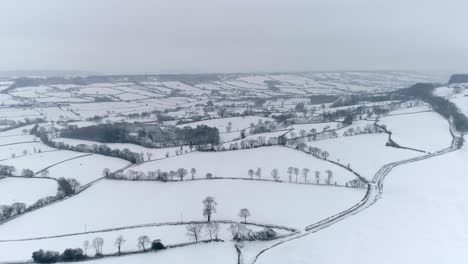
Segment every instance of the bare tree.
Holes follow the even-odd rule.
[[[190,172],[191,174],[192,180],[194,180],[197,173],[197,170],[194,168],[192,168]]]
[[[178,175],[176,174],[178,173],[173,170],[172,169],[169,173],[170,180],[173,181],[175,176]]]
[[[35,175],[33,171],[29,169],[23,169],[21,173],[21,176],[26,177],[33,177]]]
[[[92,247],[95,249],[96,255],[101,255],[102,253],[102,248],[104,243],[104,239],[100,237],[96,237],[92,242]]]
[[[205,225],[205,229],[210,238],[210,240],[213,240],[213,236],[216,240],[218,239],[218,235],[220,227],[219,223],[210,222]]]
[[[289,180],[290,183],[292,180],[292,175],[294,172],[294,167],[290,167],[292,166],[288,167],[287,171]]]
[[[331,170],[327,170],[325,171],[327,175],[327,184],[329,184],[330,186],[333,176],[333,172]]]
[[[89,240],[85,240],[83,243],[83,247],[84,255],[87,256],[87,251],[89,248],[90,247]]]
[[[201,232],[203,228],[203,225],[199,224],[190,224],[186,226],[186,235],[196,241],[197,243],[200,237]]]
[[[255,174],[258,178],[259,180],[261,177],[262,172],[261,168],[257,168],[256,172],[255,173]]]
[[[316,183],[319,184],[320,182],[320,171],[315,171],[314,175],[315,174]]]
[[[137,246],[139,249],[143,249],[143,251],[146,251],[147,246],[149,246],[151,242],[150,238],[148,236],[144,235],[142,236],[140,236],[137,241]]]
[[[329,153],[327,151],[323,151],[321,154],[321,157],[326,160],[327,160],[329,156]]]
[[[308,175],[310,171],[308,168],[303,168],[302,171],[302,175],[304,178],[304,182],[307,183],[307,181]]]
[[[278,168],[277,170],[276,168],[272,170],[271,175],[275,181],[278,181],[279,179],[279,173]]]
[[[153,155],[152,153],[148,152],[146,154],[148,162],[150,159],[151,161],[151,159]]]
[[[122,253],[121,252],[121,247],[125,242],[126,241],[122,235],[119,235],[116,239],[114,243],[114,244],[117,248],[118,250],[118,254]]]
[[[244,219],[244,223],[246,223],[247,216],[248,218],[251,215],[248,209],[246,208],[242,208],[239,213],[238,215],[239,217]]]
[[[248,175],[250,178],[254,178],[252,177],[256,174],[255,173],[253,169],[249,169],[248,171]]]
[[[294,172],[296,183],[298,182],[298,177],[300,170],[299,172],[299,168],[294,168]]]
[[[183,168],[179,168],[177,171],[177,175],[179,176],[181,181],[183,181],[184,177],[188,174],[187,170]]]
[[[202,201],[203,205],[203,216],[205,216],[206,217],[208,222],[210,222],[213,214],[216,213],[216,208],[217,204],[213,197],[208,196]]]

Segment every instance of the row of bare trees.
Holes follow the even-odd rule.
[[[291,166],[287,168],[288,181],[293,182],[294,177],[296,183],[300,182],[299,181],[299,174],[303,179],[303,183],[312,183],[309,180],[310,173],[310,169],[304,167],[301,171],[299,168]],[[256,169],[249,169],[247,173],[252,180],[255,176],[260,180],[262,175],[262,171],[261,167]],[[332,184],[334,173],[330,170],[325,170],[326,177],[324,180],[324,184]],[[280,174],[279,170],[275,168],[270,173],[274,181],[280,181]],[[315,179],[314,183],[319,184],[321,183],[321,171],[315,171],[314,174]]]
[[[103,177],[110,179],[120,180],[141,181],[163,181],[163,182],[180,180],[178,181],[184,181],[189,174],[193,181],[197,176],[198,171],[194,168],[191,168],[190,171],[184,168],[180,168],[176,170],[167,171],[163,171],[159,169],[155,171],[149,171],[147,172],[131,170],[123,171],[119,171],[112,174],[109,169],[105,168],[102,173]],[[215,176],[211,173],[206,173],[204,177],[210,179]]]

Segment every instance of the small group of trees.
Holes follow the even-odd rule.
[[[358,126],[358,127],[353,128],[353,127],[348,128],[344,133],[343,131],[343,136],[351,136],[365,134],[380,133],[385,132],[377,126],[375,125],[368,124],[362,128]]]
[[[5,165],[0,165],[0,175],[11,176],[13,176],[13,174],[16,170],[17,169],[13,166]]]
[[[68,262],[79,261],[89,259],[88,252],[89,248],[93,248],[95,252],[94,256],[95,258],[103,256],[103,252],[104,240],[102,237],[95,237],[90,244],[89,240],[84,241],[83,248],[71,248],[64,250],[62,254],[58,252],[54,251],[45,251],[41,249],[32,253],[32,258],[34,262],[39,263],[45,263]],[[150,248],[155,251],[161,250],[166,248],[162,242],[158,239],[151,241],[149,237],[145,235],[141,235],[137,240],[137,246],[141,251],[146,251]],[[125,238],[120,234],[114,241],[114,246],[116,247],[118,255],[122,254],[122,246],[126,242]]]
[[[235,223],[230,225],[229,229],[230,233],[231,231],[232,239],[239,242],[240,241],[258,241],[258,240],[262,241],[275,239],[277,237],[277,233],[271,228],[264,228],[263,230],[259,231],[254,231],[246,227],[246,225],[241,223]]]
[[[64,179],[66,178],[59,178],[57,181],[58,185],[57,194],[54,196],[49,196],[42,198],[38,200],[34,203],[29,206],[23,203],[16,202],[10,205],[0,205],[0,222],[16,216],[35,209],[39,208],[68,196],[75,194],[79,190],[80,186],[79,182],[72,178]]]
[[[183,181],[190,174],[191,179],[194,180],[196,177],[198,172],[195,168],[191,168],[189,172],[186,168],[180,168],[176,170],[167,171],[163,171],[159,169],[155,171],[149,171],[147,172],[131,170],[123,171],[119,171],[112,174],[108,169],[104,169],[103,176],[109,179],[119,180],[140,181],[160,181],[164,182],[173,181]],[[209,179],[214,177],[212,173],[206,173],[205,177]]]
[[[79,261],[83,260],[87,258],[82,249],[78,248],[72,249],[74,248],[69,248],[65,250],[64,250],[62,254],[58,252],[52,251],[48,251],[40,250],[33,252],[32,257],[33,261],[36,263],[47,263],[66,262]]]
[[[258,179],[261,179],[262,173],[262,169],[260,168],[256,168],[258,169],[253,170],[255,169],[249,169],[247,173],[249,177],[253,179],[255,175]]]
[[[264,122],[263,123],[262,119],[259,119],[257,125],[253,124],[251,124],[249,133],[251,134],[249,135],[264,133],[272,132],[277,130],[277,124],[274,122],[268,120]]]
[[[247,149],[256,148],[264,146],[268,146],[277,145],[279,141],[277,137],[271,137],[267,139],[265,136],[259,136],[256,138],[250,138],[242,140],[238,142],[234,142],[230,143],[228,147],[227,147],[223,145],[219,145],[214,147],[216,151],[236,150],[243,149]]]
[[[57,179],[58,185],[58,195],[63,197],[73,195],[78,192],[80,188],[80,184],[76,179],[72,178],[67,178],[59,177],[61,178]]]
[[[362,179],[356,178],[358,179],[354,179],[347,182],[346,185],[347,187],[358,188],[365,188],[369,185],[361,180]]]
[[[17,202],[14,203],[10,205],[0,205],[0,221],[10,218],[23,213],[25,212],[27,208],[26,204]]]
[[[300,169],[299,168],[290,166],[287,169],[288,182],[294,182],[299,183],[299,176],[303,177],[303,183],[309,183],[310,169],[306,168]],[[257,168],[256,170],[252,169],[249,169],[247,175],[253,180],[255,176],[259,179],[261,178],[262,172],[261,168]],[[333,174],[332,170],[326,170],[325,172],[327,176],[324,183],[328,184],[332,184]],[[280,180],[280,175],[279,170],[276,168],[271,171],[271,176],[275,182]],[[320,184],[321,180],[320,175],[321,175],[320,171],[314,171],[315,181],[316,184]]]

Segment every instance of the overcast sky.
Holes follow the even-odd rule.
[[[222,0],[4,0],[0,0],[0,70],[82,70],[112,73],[175,72],[220,72],[336,70],[433,70],[468,71],[468,0]]]

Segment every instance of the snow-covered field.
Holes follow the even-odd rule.
[[[272,119],[263,117],[255,116],[248,116],[244,117],[233,117],[227,118],[213,119],[202,121],[191,123],[179,125],[179,127],[183,127],[187,126],[191,127],[195,127],[199,125],[205,125],[218,128],[220,132],[229,132],[225,130],[230,122],[232,124],[231,131],[239,131],[242,129],[250,128],[251,124],[258,125],[259,120],[266,121],[272,121]]]
[[[48,167],[65,160],[83,155],[85,155],[82,153],[63,150],[58,150],[60,151],[56,151],[37,153],[33,153],[28,155],[6,160],[0,162],[0,165],[7,165],[15,167],[18,175],[24,169],[29,169],[33,171],[33,172],[37,172]]]
[[[207,173],[212,173],[214,177],[226,177],[249,178],[248,172],[249,168],[255,171],[259,168],[262,170],[261,179],[267,179],[272,180],[271,171],[278,168],[280,180],[284,181],[288,181],[288,167],[297,167],[301,172],[303,168],[308,168],[310,172],[308,175],[307,182],[316,182],[314,175],[314,171],[319,171],[321,175],[320,183],[324,183],[326,176],[325,171],[330,169],[333,173],[333,181],[344,186],[346,182],[356,178],[352,173],[342,168],[299,151],[279,146],[274,146],[270,147],[266,147],[242,150],[215,152],[196,152],[171,158],[146,163],[129,168],[129,170],[142,171],[144,172],[160,170],[165,171],[177,170],[179,168],[184,168],[190,172],[191,168],[195,168],[197,172],[196,178],[204,178]],[[303,174],[298,174],[298,182],[304,182]],[[292,181],[296,181],[295,175]],[[191,177],[188,174],[187,178]]]
[[[452,139],[449,128],[448,122],[441,116],[433,112],[426,112],[422,113],[418,113],[406,115],[392,116],[383,117],[379,122],[381,124],[386,125],[388,130],[392,131],[392,139],[401,146],[413,148],[431,152],[450,146]]]
[[[463,150],[411,164],[398,167],[390,173],[385,181],[385,191],[382,200],[368,209],[337,224],[301,239],[289,242],[275,248],[261,256],[257,263],[262,264],[301,263],[321,263],[325,264],[348,263],[374,264],[417,263],[437,264],[444,263],[468,263],[468,252],[466,248],[468,244],[468,203],[466,199],[466,188],[468,181],[466,174],[468,170],[468,150],[465,146]]]
[[[329,160],[337,161],[342,164],[346,165],[350,164],[350,168],[354,170],[362,176],[368,179],[372,179],[375,173],[385,164],[418,156],[423,155],[424,153],[408,150],[384,146],[388,138],[388,134],[369,134],[367,135],[362,135],[345,137],[341,137],[334,139],[324,140],[306,143],[310,146],[313,146],[328,151],[330,154]]]
[[[148,148],[138,145],[127,143],[101,143],[93,141],[75,139],[65,138],[58,138],[53,140],[57,142],[62,142],[71,146],[75,146],[83,144],[90,146],[97,145],[105,145],[112,149],[117,149],[121,150],[128,149],[133,152],[141,154],[142,152],[145,157],[145,160],[148,160],[148,153],[151,153],[150,160],[161,159],[166,157],[166,155],[170,157],[176,155],[176,151],[184,153],[190,151],[189,146],[174,147],[164,148]]]
[[[90,155],[71,160],[65,162],[52,167],[49,170],[49,177],[56,178],[64,177],[65,178],[73,178],[79,181],[80,185],[84,185],[99,178],[103,177],[103,170],[107,168],[112,172],[130,165],[130,162],[122,159],[110,157],[105,156],[96,154]]]
[[[18,178],[11,177],[7,178],[0,179],[0,205],[10,205],[16,202],[24,203],[27,205],[31,205],[39,199],[43,198],[47,196],[54,196],[57,191],[57,184],[54,180],[48,179],[22,178]]]
[[[38,177],[46,167],[50,178],[74,178],[87,188],[75,195],[0,223],[0,263],[31,260],[31,252],[40,249],[58,251],[79,247],[98,236],[105,239],[103,254],[116,253],[115,238],[121,234],[126,239],[122,251],[137,251],[137,238],[143,234],[167,244],[190,242],[185,225],[169,224],[191,221],[204,221],[202,199],[213,196],[217,203],[214,220],[240,221],[239,210],[246,207],[250,210],[249,222],[284,226],[297,229],[298,236],[304,234],[308,225],[319,224],[314,233],[266,251],[256,264],[311,263],[464,263],[468,261],[467,203],[465,193],[468,149],[398,167],[387,175],[383,196],[378,196],[379,185],[371,183],[369,189],[344,187],[358,177],[345,166],[369,180],[386,164],[431,153],[450,146],[452,139],[447,121],[422,102],[409,98],[371,102],[362,100],[353,105],[332,108],[330,101],[357,95],[380,95],[421,82],[440,82],[439,76],[405,72],[306,72],[300,73],[124,76],[64,78],[61,85],[57,80],[35,79],[28,86],[14,85],[14,79],[0,82],[0,140],[0,165],[15,166],[14,175],[20,175],[25,168],[38,174],[31,178],[0,177],[0,205],[21,202],[31,205],[39,199],[57,194],[57,180]],[[270,146],[239,150],[217,151],[221,146],[203,145],[212,151],[190,151],[188,146],[169,148],[147,148],[139,145],[114,143],[104,144],[91,141],[59,138],[61,130],[69,124],[83,126],[120,123],[132,137],[150,142],[154,137],[169,138],[174,142],[184,142],[204,135],[179,134],[172,125],[193,120],[205,120],[181,125],[177,127],[205,125],[218,128],[222,148],[233,149],[245,144],[259,145],[286,133],[287,146]],[[158,252],[91,260],[97,264],[141,263],[196,264],[237,263],[238,256],[226,224],[220,230],[221,243],[202,243]],[[123,159],[95,154],[54,149],[41,142],[45,138],[71,145],[106,145],[112,149],[127,149],[144,157],[144,163],[131,164]],[[120,175],[141,175],[137,172],[175,171],[182,167],[188,172],[183,181],[175,175],[173,181],[131,181],[103,179],[103,171],[107,168],[114,172],[125,168]],[[468,114],[468,84],[451,84],[437,89],[434,94],[447,98]],[[281,240],[245,242],[242,248],[243,264],[254,264],[250,261],[259,251],[279,242]],[[296,149],[301,142],[329,152],[328,160],[323,160]],[[388,135],[375,130],[374,119],[391,131],[393,140],[399,145],[424,151],[387,147]],[[250,135],[251,127],[266,121],[272,122],[278,131]],[[347,212],[360,202],[376,203],[354,215]],[[8,207],[0,207],[0,218],[9,218]],[[355,120],[350,126],[342,127],[347,116]],[[272,175],[274,169],[278,170],[279,182],[275,182]],[[300,137],[313,131],[320,134],[316,137]],[[0,173],[9,174],[9,168],[0,166]],[[345,217],[338,222],[330,222],[336,215]],[[384,116],[381,109],[397,109]],[[326,184],[329,170],[333,173],[330,184]],[[325,130],[336,130],[336,135],[321,133]],[[148,129],[152,135],[150,140],[144,137]],[[361,131],[371,131],[377,133],[357,135]],[[88,248],[88,255],[94,255],[94,248]],[[197,169],[192,181],[191,169]],[[206,179],[209,172],[216,179]],[[201,239],[209,238],[204,231]],[[246,137],[240,140],[244,128]],[[23,241],[8,240],[35,238]]]
[[[92,264],[126,264],[130,263],[135,264],[160,263],[187,263],[188,259],[190,264],[215,264],[219,263],[228,264],[237,264],[237,253],[233,242],[225,242],[223,243],[206,244],[204,243],[192,246],[180,248],[175,248],[154,253],[150,252],[142,255],[134,255],[112,258],[107,258],[99,260],[95,260],[86,262]]]
[[[302,227],[318,221],[343,210],[358,202],[365,195],[365,190],[348,188],[266,182],[247,181],[241,180],[206,180],[162,183],[158,182],[132,182],[104,180],[97,183],[79,195],[28,214],[0,226],[0,238],[5,239],[13,239],[63,234],[83,231],[85,224],[88,230],[96,230],[115,227],[160,222],[202,220],[202,200],[208,196],[214,197],[218,203],[217,212],[212,219],[227,220],[239,220],[238,213],[241,208],[248,208],[252,214],[248,221],[270,224],[275,224],[293,227]]]
[[[122,245],[122,252],[138,250],[137,243],[138,236],[147,235],[151,240],[160,239],[166,245],[170,245],[182,243],[192,242],[192,239],[186,235],[186,224],[180,225],[169,225],[132,228],[107,232],[100,232],[45,239],[24,241],[8,242],[0,242],[1,251],[0,252],[0,259],[19,261],[29,259],[32,253],[40,248],[57,250],[61,252],[67,248],[82,248],[84,242],[88,240],[90,244],[94,238],[99,237],[104,239],[103,254],[111,254],[117,251],[114,242],[116,238],[120,235],[124,237],[125,241]],[[229,229],[230,224],[220,224],[218,238],[227,241],[233,240]],[[211,239],[205,228],[200,235],[199,239],[204,240]],[[259,231],[263,227],[248,225],[248,228],[255,231]],[[90,248],[87,250],[91,257],[94,253],[94,248]],[[281,230],[277,230],[277,234],[284,234],[288,231]]]
[[[5,159],[12,158],[12,155],[15,155],[17,157],[24,155],[32,154],[37,152],[41,152],[54,150],[55,149],[49,147],[38,141],[39,142],[30,142],[26,143],[14,144],[2,146],[0,146],[0,161]]]

